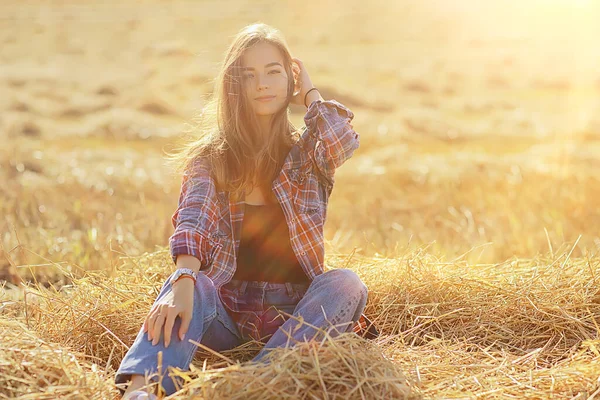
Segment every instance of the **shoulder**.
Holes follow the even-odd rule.
[[[212,195],[216,190],[215,180],[212,173],[211,162],[207,157],[196,157],[191,161],[183,172],[182,183],[186,190],[194,193],[195,194]]]
[[[192,177],[196,179],[204,179],[211,180],[212,171],[211,162],[208,157],[204,156],[197,156],[192,160],[190,161],[184,171],[184,177]]]

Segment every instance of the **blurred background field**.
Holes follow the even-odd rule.
[[[398,343],[422,345],[420,354],[404,348],[398,362],[413,378],[435,361],[427,357],[449,357],[451,346],[482,346],[500,346],[507,351],[491,368],[496,381],[469,386],[459,379],[441,378],[440,371],[419,378],[427,396],[455,396],[449,391],[463,387],[463,396],[502,396],[523,385],[535,386],[531,376],[545,373],[575,354],[585,340],[597,340],[598,299],[596,278],[600,259],[600,70],[600,3],[592,0],[466,1],[357,1],[253,2],[227,1],[20,2],[0,3],[0,280],[15,284],[33,279],[45,287],[71,285],[87,271],[103,273],[112,286],[126,274],[155,271],[143,281],[154,287],[173,266],[165,256],[181,181],[165,164],[163,156],[183,138],[211,92],[218,65],[231,38],[243,26],[260,20],[281,29],[295,57],[300,58],[325,99],[336,99],[355,112],[354,129],[360,134],[361,146],[337,173],[325,228],[327,258],[334,266],[338,257],[349,257],[347,266],[363,273],[373,294],[368,306],[372,316],[382,316],[383,331]],[[531,297],[508,284],[539,268],[551,275],[580,271],[577,283],[566,278],[556,287],[582,289],[558,305],[578,328],[556,328],[556,336],[541,336],[554,346],[550,357],[541,340],[483,340]],[[441,283],[457,278],[447,268],[480,282],[492,281],[512,295],[504,298],[505,313],[489,313],[492,322],[482,331],[462,331],[446,343],[440,326],[427,324],[414,344],[410,337],[422,317],[445,315],[431,305],[407,312],[403,304],[446,304],[445,313],[463,309],[464,297],[439,299],[413,280],[415,271],[430,271]],[[121,337],[131,340],[154,294],[147,287],[138,297]],[[556,388],[552,395],[562,399],[593,392],[600,372],[592,369],[578,393]],[[530,364],[511,381],[503,365],[522,365],[520,358],[537,348],[544,362]],[[481,365],[485,352],[455,360],[454,368],[473,382],[467,365]],[[524,335],[550,323],[542,311],[521,328],[511,328],[511,335]],[[70,349],[68,337],[41,324],[34,329]],[[19,295],[4,290],[1,310],[12,310]],[[158,252],[161,268],[144,268],[145,256]],[[381,272],[364,267],[380,260],[397,260]],[[303,125],[304,107],[290,108],[295,126]],[[493,268],[513,274],[511,279],[480,274]],[[550,308],[551,299],[538,294],[540,279],[526,282]],[[75,346],[77,351],[97,356],[98,347]],[[470,289],[489,300],[490,287]],[[473,314],[451,321],[468,326]],[[100,366],[116,363],[107,356],[102,352]],[[124,347],[115,339],[113,349],[122,357]],[[534,398],[549,398],[539,392],[523,390]],[[394,291],[385,285],[385,278],[397,281]],[[527,267],[505,270],[501,267],[519,265],[521,259]],[[69,303],[69,293],[51,294]],[[437,348],[429,339],[443,340]],[[407,288],[420,288],[417,297]],[[90,332],[83,342],[94,340]]]

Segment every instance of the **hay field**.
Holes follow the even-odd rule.
[[[302,60],[325,99],[337,99],[355,112],[354,128],[361,136],[361,147],[337,173],[325,228],[327,264],[356,270],[371,290],[366,312],[383,332],[375,343],[348,337],[313,348],[299,348],[280,355],[279,369],[256,371],[201,351],[194,360],[195,374],[189,388],[174,398],[187,398],[195,386],[207,398],[293,398],[297,387],[309,398],[396,398],[410,390],[413,398],[458,399],[600,399],[600,255],[600,45],[600,4],[592,0],[468,1],[350,1],[343,7],[332,1],[283,2],[153,1],[69,2],[28,1],[0,4],[0,338],[0,398],[55,399],[116,399],[112,377],[165,279],[173,269],[167,246],[181,181],[165,164],[163,155],[183,137],[211,91],[218,64],[231,37],[245,24],[261,21],[282,29],[295,56]],[[253,344],[223,354],[241,361],[251,358],[257,347]],[[304,108],[291,108],[293,121],[301,127]]]

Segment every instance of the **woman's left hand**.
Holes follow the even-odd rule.
[[[304,98],[306,94],[313,86],[312,82],[308,73],[301,60],[297,58],[292,58],[293,66],[292,65],[293,70],[300,82],[300,92],[296,96],[292,97],[291,103],[306,106],[304,103]]]

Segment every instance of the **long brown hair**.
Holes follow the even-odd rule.
[[[262,188],[268,202],[274,202],[270,185],[276,177],[290,148],[299,140],[300,135],[289,119],[289,106],[294,88],[291,53],[280,31],[264,23],[255,23],[245,27],[238,32],[227,51],[219,72],[214,82],[214,91],[193,126],[191,139],[180,148],[178,152],[167,156],[168,162],[174,164],[176,171],[182,173],[192,171],[194,163],[200,158],[205,158],[209,164],[218,190],[230,191],[237,199],[242,199],[246,190],[258,186]],[[273,116],[272,131],[265,137],[259,135],[260,131],[258,120],[254,112],[250,109],[248,97],[242,85],[242,56],[245,50],[258,43],[270,43],[280,51],[283,58],[285,70],[289,78],[288,91],[285,106]]]

